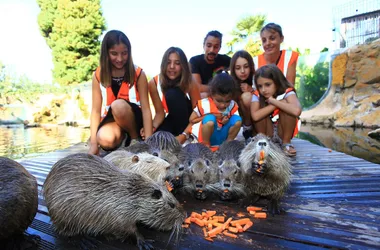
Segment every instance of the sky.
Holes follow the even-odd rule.
[[[223,35],[223,43],[220,53],[227,53],[226,42],[232,39],[231,32],[240,19],[249,15],[263,14],[267,16],[266,22],[274,22],[280,24],[283,30],[284,38],[283,48],[293,47],[303,49],[307,48],[316,53],[325,47],[333,49],[333,8],[347,5],[361,0],[320,0],[316,1],[306,0],[264,0],[260,1],[250,0],[233,1],[229,0],[190,0],[186,1],[176,0],[141,0],[137,1],[117,0],[101,0],[101,6],[108,30],[117,29],[123,31],[131,41],[133,59],[135,64],[143,68],[147,75],[151,76],[158,75],[163,54],[171,46],[180,47],[185,53],[188,59],[195,55],[203,53],[203,39],[209,30],[219,30]],[[44,83],[51,83],[53,66],[51,52],[39,30],[37,19],[40,10],[36,0],[0,0],[0,28],[1,32],[0,45],[0,61],[7,66],[9,73],[18,76],[24,75],[33,81]]]

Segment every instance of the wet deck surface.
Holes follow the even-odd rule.
[[[155,240],[154,246],[158,249],[278,249],[321,249],[325,248],[346,249],[380,249],[380,165],[369,162],[321,147],[299,139],[292,140],[297,150],[297,157],[293,159],[294,173],[291,187],[281,203],[285,213],[274,217],[270,216],[266,219],[253,219],[254,225],[247,231],[239,235],[238,239],[232,239],[225,236],[216,238],[213,243],[203,239],[202,229],[194,224],[185,230],[178,245],[165,246],[170,234],[143,228],[141,232],[146,238]],[[76,249],[63,239],[56,235],[51,224],[43,198],[40,195],[38,212],[32,224],[27,230],[27,234],[36,234],[40,236],[39,249]],[[87,152],[83,143],[65,150],[59,151],[32,159],[28,159],[21,162],[38,180],[40,190],[51,167],[57,160],[69,154],[79,152]],[[235,203],[222,202],[217,199],[200,202],[190,197],[184,197],[180,201],[188,213],[195,211],[199,212],[203,209],[215,210],[220,213],[235,217],[238,212],[246,212]],[[98,249],[137,249],[132,242],[123,242],[101,240],[101,244]],[[264,204],[264,200],[259,203]]]

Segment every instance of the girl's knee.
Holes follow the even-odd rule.
[[[132,112],[132,108],[131,107],[125,100],[121,99],[116,99],[111,105],[112,114],[115,116],[118,116],[127,114]]]

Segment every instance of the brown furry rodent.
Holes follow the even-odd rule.
[[[127,171],[123,172],[105,160],[97,156],[82,153],[78,153],[64,158],[54,164],[46,179],[43,191],[49,214],[58,234],[65,236],[88,235],[96,236],[101,235],[123,240],[130,235],[136,236],[138,247],[148,249],[152,246],[147,243],[139,232],[136,225],[138,222],[157,230],[171,230],[177,240],[185,215],[184,211],[176,199],[165,187],[142,175]]]
[[[217,180],[217,170],[213,162],[213,152],[206,146],[200,143],[190,143],[184,147],[179,156],[179,158],[183,165],[185,169],[184,178],[184,182],[183,191],[188,192],[194,192],[196,199],[206,199],[210,191],[214,191],[212,186]]]
[[[153,180],[161,183],[165,181],[170,167],[170,164],[166,161],[158,157],[145,152],[140,153],[136,154],[123,150],[116,150],[105,156],[104,159],[111,163],[122,170],[127,170],[132,171],[139,174],[143,174],[147,176]]]
[[[289,160],[280,148],[272,142],[269,138],[262,134],[257,134],[252,140],[243,150],[239,158],[243,172],[246,190],[248,195],[252,197],[255,195],[266,196],[271,199],[268,205],[268,210],[273,214],[280,214],[279,203],[279,199],[283,196],[285,191],[289,187],[291,179],[292,167],[289,162]]]
[[[22,236],[24,232],[32,222],[37,212],[38,204],[38,190],[36,178],[29,173],[21,164],[11,159],[0,157],[0,240],[5,240],[17,235]]]
[[[222,200],[229,200],[244,197],[245,195],[244,183],[240,166],[239,157],[241,153],[245,146],[244,142],[236,140],[231,141],[226,141],[222,143],[218,150],[214,154],[214,160],[218,167],[218,182],[214,184],[215,187],[218,191],[219,195]]]
[[[122,149],[133,153],[139,153],[146,152],[155,156],[157,156],[166,161],[170,164],[170,167],[167,176],[166,180],[171,183],[175,191],[183,185],[183,179],[184,167],[179,162],[178,155],[182,149],[182,147],[171,133],[163,131],[158,131],[147,140],[147,142],[139,142],[127,147]]]
[[[180,150],[181,152],[182,146],[181,145],[175,137],[174,135],[169,132],[165,131],[157,131],[150,136],[146,139],[146,143],[152,147],[154,149],[163,150],[167,150],[171,152],[177,154]]]

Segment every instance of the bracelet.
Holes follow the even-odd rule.
[[[189,136],[186,132],[182,132],[182,135],[185,135],[187,141],[188,138],[189,140]]]

